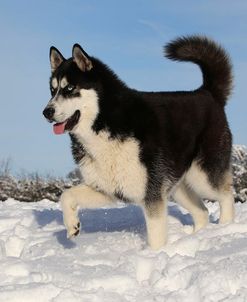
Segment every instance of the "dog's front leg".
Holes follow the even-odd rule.
[[[144,207],[144,211],[146,223],[148,242],[148,243],[153,250],[157,250],[164,246],[166,244],[167,238],[167,208],[166,204],[167,203],[162,200],[158,201],[155,201],[151,203],[146,203]]]
[[[67,237],[70,238],[79,234],[80,227],[80,223],[78,217],[78,207],[85,208],[98,208],[104,206],[112,201],[110,197],[105,195],[104,194],[94,190],[90,187],[84,184],[79,185],[69,189],[64,192],[61,197],[61,204],[63,212],[64,223],[66,227],[67,231]]]

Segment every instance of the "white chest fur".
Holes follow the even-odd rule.
[[[111,139],[106,131],[101,131],[98,135],[92,132],[85,138],[79,138],[88,154],[81,161],[79,165],[84,179],[85,183],[91,186],[96,187],[108,194],[112,195],[116,192],[121,192],[125,197],[138,203],[144,199],[146,190],[147,176],[147,172],[145,167],[140,161],[139,156],[140,150],[138,142],[133,138],[126,139],[123,142],[117,139]]]

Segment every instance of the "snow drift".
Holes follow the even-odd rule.
[[[10,199],[0,204],[0,301],[23,302],[67,302],[132,302],[140,301],[145,302],[158,301],[208,302],[225,301],[246,302],[247,291],[247,203],[236,203],[236,219],[234,223],[226,225],[217,225],[219,211],[217,203],[206,203],[210,213],[210,224],[204,229],[192,235],[192,220],[190,215],[177,205],[173,203],[169,203],[169,242],[160,252],[152,252],[146,245],[145,224],[141,209],[135,206],[126,206],[118,203],[116,208],[105,208],[94,210],[85,210],[79,213],[83,231],[74,241],[66,240],[66,232],[62,220],[62,214],[59,204],[45,200],[34,203],[21,203]]]

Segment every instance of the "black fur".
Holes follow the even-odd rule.
[[[55,72],[57,76],[62,77],[65,72],[69,83],[80,88],[94,88],[99,96],[99,113],[92,129],[97,133],[104,129],[108,130],[113,138],[123,140],[131,136],[138,140],[141,148],[140,159],[146,167],[149,175],[146,196],[146,203],[160,200],[161,186],[165,181],[170,188],[177,182],[195,159],[199,161],[201,166],[208,175],[213,186],[217,188],[220,184],[222,175],[229,169],[231,150],[231,136],[224,110],[224,106],[231,89],[231,65],[225,51],[218,45],[205,37],[193,36],[192,37],[180,38],[169,44],[165,48],[166,56],[172,59],[183,61],[191,61],[199,65],[203,74],[203,85],[195,91],[183,92],[143,92],[128,88],[107,66],[97,59],[90,57],[93,67],[90,71],[82,72],[71,59],[64,62]],[[84,155],[84,148],[73,135],[71,135],[73,156],[77,164]],[[116,196],[123,198],[121,192],[116,192]]]
[[[232,81],[231,66],[229,58],[227,54],[222,47],[206,37],[194,36],[188,37],[183,37],[176,40],[166,45],[164,49],[166,57],[167,57],[173,60],[184,61],[190,61],[195,63],[199,65],[202,71],[203,77],[203,83],[202,88],[210,91],[213,96],[215,101],[220,103],[220,104],[224,105],[231,92],[232,86]]]
[[[85,155],[86,154],[83,146],[79,142],[76,138],[76,136],[70,133],[71,143],[72,154],[75,162],[76,164],[80,164],[79,163]]]
[[[126,203],[132,203],[132,200],[131,200],[125,196],[124,196],[123,192],[118,190],[119,191],[115,191],[114,196],[118,199],[124,201]]]

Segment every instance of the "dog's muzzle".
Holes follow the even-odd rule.
[[[43,112],[43,114],[45,117],[46,118],[51,121],[54,115],[55,111],[56,110],[52,107],[46,107]]]

